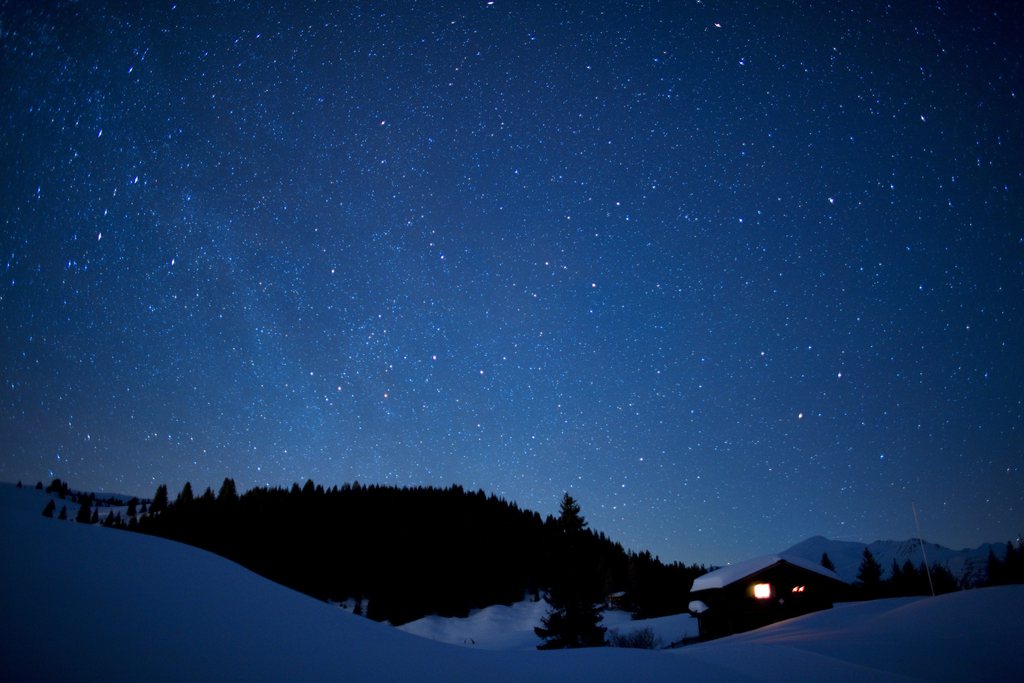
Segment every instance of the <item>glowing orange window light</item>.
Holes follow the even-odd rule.
[[[760,599],[769,599],[771,596],[771,585],[767,583],[758,583],[753,586],[753,593],[755,598]]]
[[[800,593],[805,592],[805,586],[801,585],[793,587],[792,592],[795,593]]]

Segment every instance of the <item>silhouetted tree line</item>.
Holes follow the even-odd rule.
[[[986,564],[987,578],[985,585],[990,586],[1024,583],[1024,539],[1019,539],[1016,546],[1008,541],[1006,545],[1004,557],[1000,559],[990,548]]]
[[[216,495],[209,488],[197,497],[188,483],[172,503],[165,486],[159,487],[146,514],[139,513],[137,530],[183,542],[218,553],[272,580],[323,600],[367,600],[366,616],[399,624],[430,614],[465,617],[471,609],[497,604],[508,604],[563,584],[570,556],[573,576],[587,596],[602,600],[614,592],[624,592],[623,606],[644,617],[685,612],[692,580],[707,570],[700,565],[666,564],[647,553],[632,553],[592,529],[578,529],[568,536],[554,517],[544,518],[496,496],[467,491],[460,486],[403,488],[350,484],[327,489],[310,481],[300,488],[255,488],[239,496],[233,480],[227,478]]]
[[[79,505],[79,509],[75,516],[75,521],[87,524],[102,524],[106,527],[129,529],[134,530],[137,524],[135,506],[139,502],[135,497],[127,505],[128,520],[121,516],[120,511],[115,513],[113,509],[108,510],[107,514],[101,521],[98,507],[124,507],[125,503],[119,498],[98,498],[95,493],[83,493],[71,491],[67,483],[58,478],[53,480],[45,489],[45,493],[56,493],[61,500],[69,499],[74,503]],[[54,500],[50,499],[42,512],[43,516],[52,518],[56,507]],[[58,518],[62,520],[67,519],[67,509],[65,504],[61,508]],[[35,485],[36,490],[44,490],[43,483],[39,482]]]
[[[864,600],[893,597],[923,596],[932,594],[933,590],[936,595],[957,591],[964,588],[945,565],[934,563],[930,565],[930,578],[928,570],[923,562],[915,566],[913,562],[907,560],[900,566],[897,561],[893,560],[888,578],[882,579],[883,570],[868,548],[865,547],[856,580],[852,587],[852,598]]]

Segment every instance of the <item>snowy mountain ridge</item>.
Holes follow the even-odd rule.
[[[883,579],[891,575],[891,569],[894,559],[900,567],[908,560],[916,567],[923,561],[920,541],[916,538],[902,541],[890,540],[879,540],[869,544],[828,539],[822,536],[813,536],[782,552],[810,561],[820,562],[823,553],[827,553],[835,566],[836,573],[846,581],[854,582],[866,547],[883,568]],[[956,550],[937,544],[925,541],[924,548],[930,565],[939,564],[946,566],[956,578],[966,585],[976,585],[985,579],[987,558],[991,550],[1001,560],[1005,555],[1005,544],[986,543],[974,548]]]

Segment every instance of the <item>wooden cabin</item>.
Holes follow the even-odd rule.
[[[834,601],[842,597],[849,586],[838,576],[824,567],[800,558],[777,555],[771,555],[723,567],[697,578],[692,584],[689,611],[698,619],[701,639],[705,640],[750,630],[800,615],[832,607]]]

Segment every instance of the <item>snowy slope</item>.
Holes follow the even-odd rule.
[[[400,630],[440,642],[489,650],[533,650],[542,642],[533,630],[550,609],[545,601],[534,602],[528,600],[509,606],[497,605],[474,611],[466,618],[430,616],[399,626]],[[628,612],[608,610],[604,613],[602,625],[622,636],[648,627],[664,646],[698,635],[697,621],[687,614],[643,620],[633,620]]]
[[[808,616],[716,642],[669,651],[643,651],[606,648],[560,652],[490,651],[432,642],[356,616],[274,584],[214,555],[166,540],[42,517],[43,493],[0,484],[0,677],[3,681],[105,679],[160,681],[200,680],[507,681],[721,681],[1014,680],[1024,671],[1024,653],[1018,646],[1023,634],[1024,587],[1005,587],[924,599],[865,603]]]
[[[905,561],[910,560],[916,568],[922,561],[920,543],[915,539],[904,541],[876,541],[870,544],[832,540],[819,536],[813,536],[784,551],[784,554],[799,557],[812,562],[819,563],[823,552],[827,552],[836,568],[836,573],[848,582],[854,581],[863,556],[863,549],[867,547],[883,569],[883,578],[889,576],[894,558],[901,567]],[[988,553],[991,548],[1001,559],[1005,554],[1005,544],[984,544],[976,548],[956,550],[925,541],[925,550],[930,564],[938,563],[946,566],[955,577],[976,580],[984,577]]]

